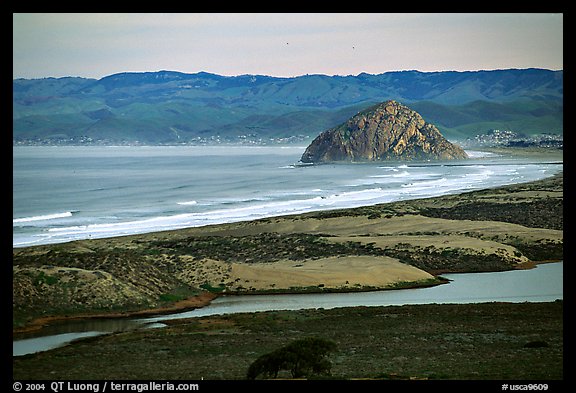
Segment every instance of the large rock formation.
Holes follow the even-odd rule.
[[[359,113],[341,125],[323,132],[310,144],[302,156],[301,161],[305,163],[312,163],[346,161],[416,160],[435,160],[464,159],[468,157],[464,150],[446,140],[435,126],[426,122],[418,113],[395,101],[389,100]]]

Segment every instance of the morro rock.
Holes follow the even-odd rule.
[[[425,121],[420,114],[393,100],[388,100],[359,113],[337,127],[322,132],[307,148],[301,158],[302,163],[313,163],[347,161],[352,162],[394,160],[439,160],[464,159],[468,157],[462,148],[447,141],[435,126]]]

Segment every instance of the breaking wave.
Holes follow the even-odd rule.
[[[19,218],[13,219],[13,225],[25,223],[29,223],[37,221],[42,221],[58,219],[70,217],[76,212],[72,211],[69,211],[67,212],[50,214]]]

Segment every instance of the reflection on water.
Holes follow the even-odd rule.
[[[141,327],[142,324],[132,319],[124,318],[120,318],[108,319],[104,318],[100,319],[69,320],[55,323],[47,326],[38,331],[31,332],[20,336],[20,337],[29,338],[67,333],[86,332],[112,332],[129,330]]]
[[[448,284],[427,288],[351,293],[280,295],[223,296],[216,299],[208,306],[191,311],[143,319],[111,319],[75,321],[52,325],[33,335],[42,336],[13,341],[13,357],[51,349],[68,343],[76,339],[114,332],[140,328],[160,328],[166,326],[160,322],[164,320],[234,313],[276,310],[291,310],[317,308],[327,308],[362,306],[380,306],[414,304],[449,303],[516,302],[545,302],[563,298],[563,262],[538,265],[535,269],[488,273],[447,274],[443,276],[453,281]]]
[[[209,306],[186,312],[143,319],[142,322],[157,322],[163,320],[245,312],[252,312],[274,310],[293,310],[311,308],[326,308],[364,306],[382,306],[412,304],[451,303],[514,302],[545,302],[563,298],[563,262],[539,265],[531,270],[516,270],[503,272],[448,274],[443,276],[449,279],[451,283],[428,288],[348,293],[281,295],[265,295],[225,296],[215,299]]]
[[[92,331],[91,332],[73,333],[67,333],[41,337],[31,338],[15,341],[13,343],[13,356],[20,356],[32,353],[44,351],[62,346],[62,345],[81,338],[97,336],[105,333],[104,332]]]
[[[101,319],[71,320],[49,325],[37,331],[19,335],[19,339],[13,342],[13,356],[19,356],[31,353],[49,350],[69,343],[75,340],[83,338],[90,337],[116,332],[126,331],[141,328],[144,324],[135,320],[124,318],[116,319]]]

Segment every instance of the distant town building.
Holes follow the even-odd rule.
[[[563,149],[563,134],[545,133],[534,135],[527,135],[509,130],[492,129],[482,134],[478,134],[473,137],[467,138],[462,145],[467,148],[482,147],[533,147],[552,148]]]

